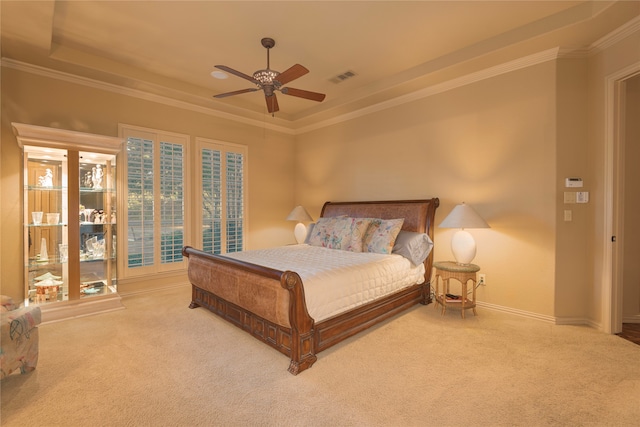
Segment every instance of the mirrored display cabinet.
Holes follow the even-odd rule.
[[[25,304],[48,304],[117,295],[117,169],[116,165],[117,155],[122,145],[120,139],[116,138],[14,123],[13,127],[24,154],[24,194],[23,198]]]

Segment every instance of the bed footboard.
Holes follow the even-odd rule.
[[[192,285],[192,301],[189,308],[204,307],[232,323],[291,358],[289,372],[295,375],[312,366],[316,359],[314,337],[314,322],[307,311],[302,280],[297,273],[289,271],[281,271],[200,251],[186,245],[182,252],[184,256],[189,258],[188,277]]]

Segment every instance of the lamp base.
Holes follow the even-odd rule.
[[[464,230],[459,230],[452,236],[451,247],[452,251],[457,264],[464,265],[469,265],[476,255],[476,245],[475,241],[470,233]]]
[[[302,223],[297,223],[294,229],[294,235],[297,243],[299,244],[304,243],[305,239],[306,239],[307,231],[306,226]]]

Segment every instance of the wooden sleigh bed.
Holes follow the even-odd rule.
[[[183,255],[189,258],[188,274],[192,287],[192,301],[189,308],[205,307],[291,358],[288,371],[295,375],[312,366],[317,359],[316,354],[354,335],[419,303],[431,304],[430,284],[433,260],[433,250],[425,260],[425,281],[421,284],[415,284],[394,293],[316,323],[307,310],[303,280],[295,271],[282,271],[218,255],[214,255],[186,246],[183,250]],[[321,211],[322,218],[345,216],[358,218],[405,219],[401,230],[424,233],[433,239],[434,217],[440,199],[434,198],[423,200],[361,202],[326,202]]]

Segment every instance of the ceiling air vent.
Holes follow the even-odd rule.
[[[344,82],[346,80],[356,76],[357,74],[353,71],[349,70],[336,76],[329,79],[329,81],[336,84]]]

